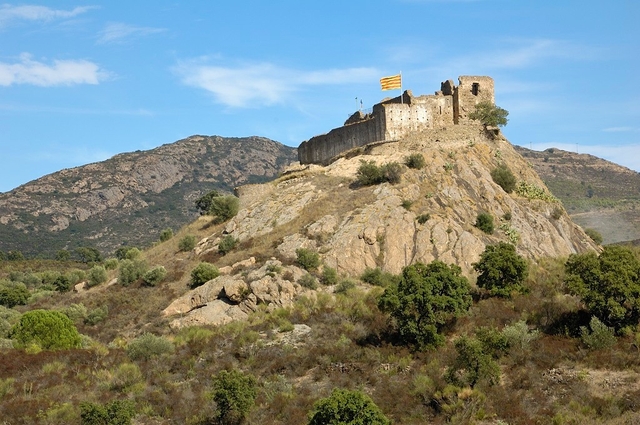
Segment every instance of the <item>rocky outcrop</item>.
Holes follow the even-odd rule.
[[[163,311],[163,315],[168,317],[179,316],[170,323],[173,328],[205,324],[220,325],[233,321],[245,319],[249,313],[257,310],[258,306],[263,305],[268,311],[277,308],[290,306],[297,296],[308,291],[296,282],[307,273],[296,266],[283,266],[280,261],[273,259],[266,262],[260,267],[245,274],[222,275],[187,293],[174,301]],[[241,266],[235,265],[230,268],[236,270]]]
[[[263,191],[252,189],[248,198],[241,197],[242,209],[224,230],[241,241],[273,238],[276,254],[283,259],[294,259],[296,248],[305,247],[317,250],[326,264],[337,269],[340,274],[358,276],[367,268],[379,267],[396,274],[405,266],[418,261],[427,263],[437,260],[458,264],[467,275],[472,274],[472,264],[478,260],[486,245],[506,241],[514,243],[520,254],[532,259],[548,256],[561,257],[598,248],[581,228],[573,223],[560,203],[547,199],[532,199],[513,193],[507,193],[491,179],[491,171],[502,164],[508,165],[518,181],[545,191],[545,185],[530,166],[501,135],[489,134],[480,126],[471,125],[414,134],[398,142],[381,144],[349,154],[326,167],[312,166],[289,173],[273,183],[268,183]],[[403,163],[406,156],[413,153],[423,154],[427,164],[423,169],[417,170],[404,167],[401,182],[395,185],[387,183],[369,187],[355,185],[357,170],[363,160],[381,164],[393,161]],[[496,229],[490,236],[473,226],[479,213],[489,213],[494,219]]]

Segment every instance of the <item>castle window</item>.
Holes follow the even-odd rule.
[[[472,86],[472,90],[471,90],[473,95],[477,96],[479,91],[479,83],[473,83]]]

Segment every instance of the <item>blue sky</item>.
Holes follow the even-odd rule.
[[[640,171],[640,3],[636,0],[501,0],[235,1],[113,1],[105,2],[50,1],[41,3],[0,3],[0,191],[6,191],[48,173],[105,159],[121,152],[149,149],[196,134],[232,137],[264,136],[291,146],[341,125],[361,101],[366,108],[395,92],[380,92],[379,77],[403,72],[403,86],[417,95],[434,93],[442,81],[464,75],[489,75],[495,79],[496,103],[510,112],[508,125],[502,130],[512,143],[539,150],[552,147],[593,154]]]

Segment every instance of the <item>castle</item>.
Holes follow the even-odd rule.
[[[463,125],[469,122],[468,115],[478,102],[495,102],[493,78],[486,76],[459,76],[459,85],[455,86],[452,79],[441,83],[441,89],[433,95],[424,95],[415,97],[408,90],[396,98],[386,99],[372,107],[372,113],[364,114],[361,110],[349,117],[342,127],[336,128],[325,134],[314,137],[302,143],[298,148],[298,157],[301,164],[328,164],[331,160],[347,150],[380,141],[397,140],[412,132],[445,127],[452,125]]]

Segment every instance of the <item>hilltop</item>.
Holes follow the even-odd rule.
[[[119,154],[105,161],[59,171],[30,182],[0,196],[0,251],[18,250],[29,256],[42,255],[52,258],[58,249],[72,250],[82,246],[93,246],[105,254],[112,253],[118,246],[145,246],[157,239],[160,231],[166,228],[178,229],[197,217],[194,200],[212,189],[230,193],[238,185],[267,181],[277,176],[283,167],[296,158],[296,150],[263,137],[227,138],[216,136],[192,136],[185,139],[150,150]]]

